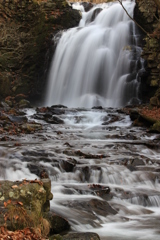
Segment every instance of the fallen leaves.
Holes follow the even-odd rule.
[[[25,240],[23,239],[28,240],[44,240],[48,239],[41,236],[41,231],[38,229],[30,228],[26,228],[22,230],[18,230],[14,232],[12,231],[7,230],[5,227],[0,227],[0,239],[6,240],[10,239],[11,240]]]
[[[10,198],[7,202],[4,202],[4,207],[7,207],[7,204],[8,206],[11,202]]]
[[[160,121],[160,108],[155,107],[151,109],[147,108],[149,107],[145,107],[141,109],[140,112],[141,115],[145,115],[145,116],[149,117],[158,121]]]

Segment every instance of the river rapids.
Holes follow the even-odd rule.
[[[159,135],[151,133],[147,133],[146,129],[141,127],[133,127],[132,123],[129,117],[118,109],[107,108],[103,109],[73,109],[65,108],[64,112],[57,116],[64,121],[64,124],[50,124],[40,120],[35,120],[35,110],[31,109],[26,109],[26,113],[29,119],[34,120],[43,124],[43,130],[37,133],[14,137],[12,141],[8,142],[0,142],[0,178],[12,180],[31,179],[37,178],[36,169],[44,169],[47,171],[52,183],[52,190],[54,197],[51,203],[51,207],[55,212],[68,219],[71,225],[71,230],[85,232],[97,232],[102,239],[120,240],[125,239],[129,240],[134,239],[159,240],[160,186],[159,182],[160,160]],[[21,143],[18,145],[14,144],[17,142]]]

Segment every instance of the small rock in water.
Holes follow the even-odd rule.
[[[91,19],[91,21],[94,21],[97,16],[102,10],[102,8],[96,8],[93,13]]]
[[[91,108],[93,109],[103,109],[102,106],[95,106],[93,107]]]
[[[51,108],[66,108],[68,107],[60,104],[58,105],[52,105]]]
[[[65,170],[67,172],[72,172],[74,167],[75,167],[76,163],[76,159],[75,161],[67,160],[60,160],[60,164],[59,162],[61,168]]]
[[[55,116],[51,116],[53,117],[48,119],[45,121],[52,124],[64,124],[64,121],[61,119]]]
[[[85,12],[88,12],[93,6],[93,4],[88,2],[82,2],[81,5],[83,5]]]

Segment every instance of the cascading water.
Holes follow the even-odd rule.
[[[135,24],[128,16],[118,2],[107,3],[96,5],[88,12],[82,12],[82,19],[78,27],[64,32],[57,46],[50,72],[49,81],[46,96],[46,105],[61,104],[71,107],[89,107],[101,105],[107,107],[118,107],[123,106],[128,103],[134,98],[138,98],[138,90],[139,84],[137,80],[137,62],[141,65],[140,56],[141,50],[136,44]],[[124,6],[132,17],[135,4],[134,1],[124,1]]]

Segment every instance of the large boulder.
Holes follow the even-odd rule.
[[[51,184],[50,179],[43,179],[39,180],[28,181],[26,180],[13,182],[11,181],[0,181],[0,210],[3,214],[0,215],[0,226],[6,226],[8,229],[13,230],[22,229],[26,227],[35,227],[41,225],[48,220],[43,219],[42,215],[44,211],[49,211],[48,203],[53,197],[51,190]],[[48,225],[49,227],[49,222]]]

